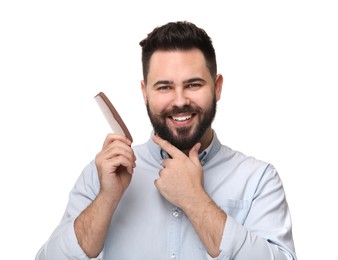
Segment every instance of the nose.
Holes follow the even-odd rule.
[[[175,90],[175,94],[173,102],[173,106],[174,105],[178,107],[183,107],[185,105],[190,105],[190,100],[188,96],[186,94],[183,88],[176,88]]]

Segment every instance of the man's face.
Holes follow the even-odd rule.
[[[211,124],[214,118],[216,111],[216,103],[220,97],[222,82],[221,76],[217,77],[216,82],[214,82],[206,65],[205,59],[201,51],[195,49],[187,51],[156,51],[151,58],[147,82],[146,86],[142,81],[142,90],[148,113],[155,132],[162,138],[168,141],[181,150],[188,150],[198,142],[209,141],[212,135]]]

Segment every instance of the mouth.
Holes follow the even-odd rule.
[[[195,116],[197,114],[193,113],[191,114],[180,114],[168,116],[169,119],[176,125],[180,125],[180,126],[189,124]]]
[[[171,118],[175,121],[181,122],[191,119],[193,115],[191,113],[190,115],[178,116],[171,116]]]

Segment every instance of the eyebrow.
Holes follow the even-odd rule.
[[[174,82],[172,81],[164,80],[160,80],[156,82],[153,84],[153,87],[160,85],[167,85],[174,84]]]
[[[184,84],[191,83],[198,81],[200,81],[204,83],[207,82],[203,79],[198,77],[194,77],[196,78],[193,78],[183,81]]]
[[[156,82],[153,85],[153,87],[160,85],[170,85],[175,83],[173,81],[165,80],[160,80]],[[206,81],[203,79],[198,77],[194,77],[196,78],[193,78],[183,81],[183,85],[184,84],[192,83],[198,81],[205,83]]]

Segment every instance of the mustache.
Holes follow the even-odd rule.
[[[199,113],[203,110],[199,107],[193,107],[189,105],[185,105],[182,107],[174,106],[170,109],[165,110],[160,113],[160,117],[165,118],[169,116],[171,116],[175,114],[186,113]]]

